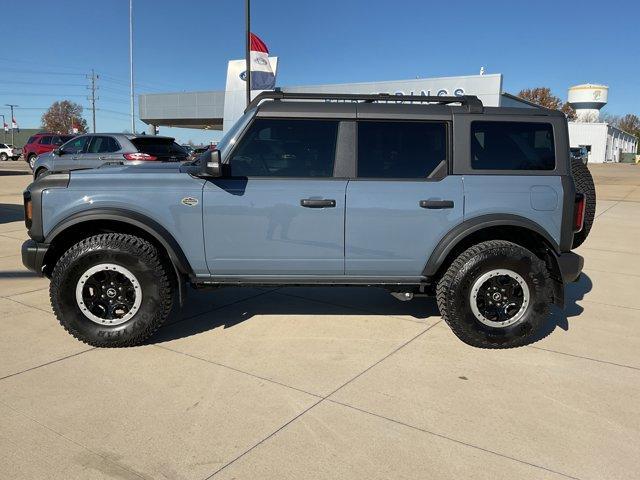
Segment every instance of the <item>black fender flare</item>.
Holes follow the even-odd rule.
[[[561,252],[558,244],[541,225],[531,220],[521,216],[512,214],[488,214],[471,218],[462,222],[449,231],[439,242],[429,258],[424,268],[423,273],[424,277],[431,277],[436,274],[451,251],[462,241],[470,235],[480,230],[492,227],[501,226],[513,226],[528,229],[542,236],[557,255]]]
[[[144,231],[151,236],[165,249],[174,268],[179,289],[180,302],[182,303],[184,298],[184,283],[183,278],[193,276],[193,270],[187,258],[182,249],[171,233],[158,222],[141,213],[128,209],[112,207],[103,207],[74,213],[58,223],[46,236],[44,243],[51,246],[57,237],[71,227],[84,223],[94,221],[114,221],[131,225]]]

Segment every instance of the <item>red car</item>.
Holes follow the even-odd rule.
[[[39,133],[30,137],[23,148],[23,157],[28,163],[32,170],[36,159],[38,155],[49,152],[53,150],[75,137],[74,135],[70,135],[49,133]]]

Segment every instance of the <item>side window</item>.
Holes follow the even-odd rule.
[[[31,136],[26,143],[26,144],[30,144],[34,143],[34,142],[36,138],[35,136]]]
[[[357,169],[358,177],[365,178],[426,178],[447,156],[447,144],[446,123],[442,122],[368,121],[359,121],[358,126],[358,165]]]
[[[88,153],[110,153],[118,151],[120,147],[114,138],[106,136],[96,136],[92,137],[90,145],[88,149]]]
[[[552,125],[547,123],[519,122],[496,122],[474,121],[471,125],[471,168],[479,170],[553,170],[555,166],[555,151]]]
[[[250,127],[230,159],[232,176],[285,177],[332,177],[338,126],[338,121],[311,120],[257,119]]]
[[[44,145],[50,145],[51,143],[52,137],[50,136],[44,136],[40,138],[40,140],[39,144]]]
[[[82,137],[77,137],[69,141],[62,146],[64,153],[69,154],[76,154],[84,152],[89,139],[89,137],[85,136],[80,136]]]

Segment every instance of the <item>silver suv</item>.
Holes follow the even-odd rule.
[[[177,162],[187,160],[188,154],[186,150],[175,142],[174,138],[161,136],[99,133],[82,135],[75,137],[51,152],[39,156],[33,166],[34,178],[38,178],[46,173],[53,171],[67,171],[79,169],[94,168],[107,163],[136,163],[151,161]]]

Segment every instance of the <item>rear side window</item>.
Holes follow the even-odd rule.
[[[253,123],[234,152],[230,162],[232,176],[273,177],[332,177],[338,126],[338,121],[309,120],[257,119]]]
[[[492,122],[474,121],[471,125],[471,168],[479,170],[553,170],[555,166],[555,153],[553,131],[552,125],[547,123],[511,122]]]
[[[447,146],[446,124],[442,122],[394,122],[360,121],[358,125],[358,177],[369,178],[427,178],[441,162],[446,160],[447,152]]]
[[[40,138],[40,142],[38,142],[42,145],[50,145],[51,143],[52,137],[50,136],[44,136]]]
[[[107,136],[96,136],[92,138],[88,151],[90,153],[111,153],[120,150],[120,146],[119,145],[114,138]]]
[[[31,136],[26,143],[26,144],[30,144],[34,143],[37,137],[33,136]]]

